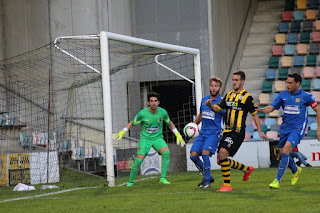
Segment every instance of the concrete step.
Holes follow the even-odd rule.
[[[253,33],[270,33],[277,32],[278,30],[278,28],[279,22],[271,22],[267,23],[253,23],[250,29],[250,34]]]
[[[265,74],[267,67],[263,67],[249,68],[241,68],[240,66],[240,70],[244,71],[245,72],[248,79],[263,79],[265,78]]]
[[[281,22],[281,13],[279,13],[278,11],[276,12],[271,13],[259,12],[254,16],[253,21],[254,23],[269,22],[279,22],[277,23]]]
[[[283,10],[285,6],[285,1],[259,1],[258,4],[257,10],[255,11],[268,11],[279,10]]]
[[[271,45],[275,43],[275,34],[277,33],[268,33],[262,34],[262,33],[260,34],[249,34],[249,35],[247,39],[247,45],[256,44],[269,44]]]
[[[240,65],[239,67],[245,68],[260,67],[264,67],[269,65],[268,56],[259,56],[255,57],[253,56],[249,56],[247,57],[243,57],[240,63]]]
[[[267,55],[272,53],[272,46],[269,44],[255,44],[251,45],[246,45],[243,53],[243,57],[250,56],[260,56]]]

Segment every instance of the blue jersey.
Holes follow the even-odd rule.
[[[205,96],[204,98],[203,96],[201,103],[200,112],[202,116],[202,125],[200,133],[204,133],[204,134],[216,132],[221,132],[224,126],[224,120],[225,110],[222,111],[218,113],[213,112],[205,103],[206,100],[210,99],[210,96]],[[222,98],[220,94],[218,97],[211,101],[212,105],[217,104],[222,100]]]
[[[280,133],[285,133],[289,132],[294,129],[299,130],[301,135],[303,135],[305,131],[307,124],[307,113],[309,105],[314,105],[315,101],[314,97],[309,93],[300,89],[294,94],[292,94],[286,90],[281,92],[276,99],[271,105],[278,110],[281,106],[283,110],[283,122],[280,128]]]

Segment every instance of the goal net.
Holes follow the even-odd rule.
[[[34,184],[81,181],[86,186],[91,180],[85,181],[85,177],[92,177],[92,174],[107,177],[110,186],[115,185],[115,177],[128,175],[134,160],[139,139],[140,126],[135,127],[127,133],[121,141],[112,141],[111,134],[121,130],[139,111],[147,106],[147,93],[157,91],[160,95],[160,106],[167,110],[171,119],[181,133],[185,124],[193,120],[201,100],[201,84],[199,51],[195,49],[155,42],[101,31],[101,35],[61,37],[56,39],[54,43],[1,62],[0,99],[0,129],[1,133],[0,162],[2,166],[1,185],[14,185],[20,182]],[[171,152],[171,161],[169,172],[186,171],[186,150],[176,145],[174,135],[168,128],[164,128],[164,138]],[[157,174],[160,170],[161,160],[152,149],[141,168],[140,175]]]

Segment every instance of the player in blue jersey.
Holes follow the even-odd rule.
[[[214,178],[210,175],[211,165],[209,157],[216,152],[217,147],[220,140],[221,134],[223,128],[224,122],[224,118],[225,110],[218,113],[214,113],[204,102],[210,99],[213,105],[218,103],[223,99],[219,93],[222,85],[222,80],[218,78],[214,77],[209,79],[209,83],[210,95],[203,97],[201,103],[200,112],[195,119],[194,123],[198,124],[202,121],[202,127],[199,136],[196,138],[190,151],[190,158],[195,164],[204,177],[202,182],[197,185],[201,188],[206,188],[210,186],[210,183],[214,182]],[[199,157],[201,155],[202,155],[203,162]]]
[[[266,107],[258,109],[256,109],[260,112],[264,113],[268,113],[273,111],[282,107],[283,111],[283,122],[280,127],[279,134],[280,132],[280,138],[278,145],[280,151],[281,157],[276,178],[269,186],[271,188],[276,189],[280,187],[280,182],[283,175],[287,167],[288,167],[292,170],[293,176],[291,183],[293,186],[297,181],[302,169],[296,166],[291,156],[290,157],[290,152],[299,144],[305,133],[307,125],[307,110],[309,105],[315,110],[317,118],[318,128],[316,133],[318,141],[320,138],[320,109],[312,94],[311,94],[300,89],[302,79],[300,75],[296,73],[292,73],[288,75],[286,82],[287,86],[287,90],[281,92],[278,96],[275,101]]]

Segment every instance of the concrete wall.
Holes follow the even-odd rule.
[[[0,0],[0,59],[9,58],[34,49],[49,43],[59,36],[90,34],[97,34],[103,30],[127,35],[131,35],[131,1],[129,0],[47,0]]]
[[[246,16],[251,0],[211,0],[211,17],[212,15],[211,24],[210,35],[212,43],[210,44],[212,52],[211,54],[212,58],[210,75],[220,77],[225,82],[227,77],[232,59],[235,53],[237,45]]]

